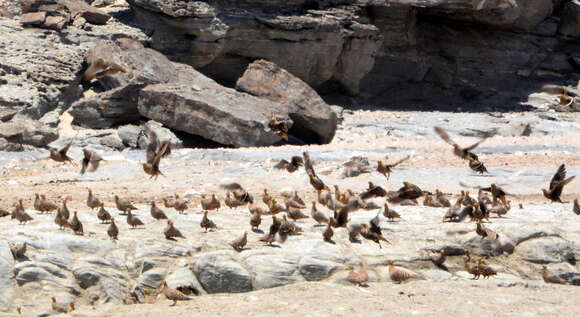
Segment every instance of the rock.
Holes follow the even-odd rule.
[[[54,281],[56,278],[44,269],[40,267],[26,267],[20,270],[16,276],[16,281],[20,287],[21,286],[27,283],[33,282],[48,281]]]
[[[314,258],[310,256],[305,256],[300,260],[299,265],[299,270],[303,277],[308,281],[318,281],[323,280],[330,276],[333,272],[339,269],[343,268],[343,266],[339,264],[334,262],[321,260]]]
[[[110,15],[103,11],[99,9],[93,7],[88,4],[83,0],[59,0],[59,4],[60,3],[67,7],[73,17],[79,16],[85,19],[87,22],[95,24],[106,24],[111,17]]]
[[[75,130],[76,136],[72,139],[74,147],[80,147],[78,148],[89,147],[97,151],[108,150],[115,150],[119,151],[124,149],[125,146],[122,140],[119,136],[117,130],[113,129],[97,129],[99,130],[77,128]],[[71,136],[66,135],[49,144],[49,147],[56,148],[60,148],[67,144],[71,141]]]
[[[148,288],[157,289],[161,287],[166,275],[167,275],[167,270],[164,268],[152,268],[141,275],[138,280],[138,285],[142,288]]]
[[[23,25],[43,25],[47,17],[45,12],[28,12],[30,13],[25,13],[21,15],[20,19],[20,23]]]
[[[4,241],[0,241],[0,311],[4,311],[8,310],[12,302],[13,292],[12,283],[13,271],[12,267],[13,263],[13,259],[8,244]]]
[[[236,82],[236,89],[250,94],[283,104],[287,107],[285,113],[276,113],[276,115],[290,116],[294,123],[291,133],[303,140],[318,143],[331,143],[337,127],[337,118],[334,112],[311,87],[285,70],[270,62],[263,60],[258,60],[249,65],[243,76]]]
[[[81,99],[73,103],[69,112],[74,118],[74,124],[87,128],[98,128],[96,129],[108,128],[117,125],[133,122],[139,120],[140,116],[137,110],[137,99],[138,95],[134,92],[138,89],[133,85],[127,85],[116,88],[114,88],[90,97]]]
[[[191,251],[186,248],[171,244],[167,244],[163,243],[161,244],[147,245],[143,245],[136,250],[135,257],[137,259],[142,259],[150,257],[170,257],[174,258],[178,257],[191,256]]]
[[[57,277],[61,278],[65,278],[67,277],[65,273],[57,266],[53,264],[49,263],[36,262],[32,261],[25,261],[19,263],[15,265],[14,270],[14,274],[18,275],[20,271],[29,268],[39,268]]]
[[[296,258],[289,255],[285,255],[277,256],[269,254],[264,255],[257,255],[251,256],[245,260],[246,267],[248,267],[253,277],[252,285],[254,290],[276,287],[298,282],[303,280],[298,269],[298,262]]]
[[[138,138],[140,142],[140,136],[142,128],[136,125],[128,124],[130,125],[125,125],[118,127],[117,132],[123,143],[126,147],[135,148],[139,148]],[[143,143],[147,143],[144,139]]]
[[[193,290],[197,294],[206,294],[206,292],[201,285],[191,270],[187,267],[180,267],[165,277],[165,281],[167,282],[168,286],[175,289],[179,288],[183,288]]]
[[[86,289],[92,286],[96,285],[102,280],[107,279],[111,279],[128,280],[128,276],[118,271],[97,266],[93,265],[81,265],[73,269],[73,274],[81,288]]]
[[[9,122],[0,122],[0,136],[10,143],[23,144],[31,145],[37,147],[46,147],[48,144],[57,139],[58,135],[56,129],[44,125],[35,120],[29,118],[25,116],[19,115],[14,117]]]
[[[558,27],[558,33],[562,35],[576,38],[580,38],[580,1],[576,0],[571,0],[573,1],[566,2],[560,15],[560,23]]]
[[[351,93],[358,93],[359,82],[372,67],[374,59],[382,40],[378,28],[360,17],[357,6],[345,6],[322,4],[322,1],[313,1],[313,5],[324,9],[308,11],[310,5],[304,2],[292,3],[272,3],[264,0],[246,4],[242,14],[233,3],[212,3],[200,2],[185,7],[175,0],[171,0],[163,4],[152,0],[130,0],[129,2],[140,21],[146,24],[148,28],[157,30],[152,36],[152,44],[154,48],[168,55],[171,59],[181,61],[203,71],[207,75],[220,81],[234,83],[251,61],[258,59],[265,59],[273,62],[316,88],[326,82],[335,81]],[[297,15],[293,12],[305,12]]]
[[[32,238],[25,241],[36,249],[53,251],[61,256],[66,256],[72,253],[102,254],[115,247],[113,243],[105,240],[99,240],[86,237],[74,236],[67,234],[61,234],[33,231],[26,234]]]
[[[247,292],[252,290],[252,278],[249,272],[233,259],[233,255],[231,251],[216,251],[203,254],[196,262],[194,271],[204,289],[209,293],[230,293]]]
[[[557,237],[548,237],[546,238],[538,238],[529,240],[522,243],[517,246],[516,251],[523,259],[530,262],[542,264],[566,262],[573,263],[576,261],[573,251],[571,242]]]
[[[117,279],[105,279],[100,283],[101,289],[101,293],[104,295],[99,296],[101,303],[111,303],[115,305],[119,305],[124,303],[124,299],[128,298],[129,292],[126,283]]]
[[[183,142],[170,130],[166,128],[160,123],[153,120],[149,120],[143,127],[144,132],[147,133],[150,131],[154,131],[157,135],[159,137],[160,141],[169,140],[172,148],[183,148]],[[148,144],[148,140],[145,138],[141,138],[137,141],[139,141],[139,147],[144,150]]]
[[[271,145],[281,139],[272,132],[265,130],[272,113],[283,107],[278,104],[273,104],[265,100],[226,88],[199,74],[194,86],[181,84],[167,84],[149,85],[141,91],[138,108],[140,113],[144,116],[160,122],[169,127],[208,139],[222,144],[236,147],[251,146],[262,146]]]

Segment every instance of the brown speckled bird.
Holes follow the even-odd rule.
[[[542,275],[543,279],[546,283],[561,284],[565,285],[569,284],[568,281],[555,274],[554,273],[549,271],[546,265],[542,265]]]
[[[436,189],[435,194],[435,200],[440,203],[443,207],[451,207],[451,203],[450,202],[445,196],[445,194],[438,189]]]
[[[260,237],[260,241],[265,242],[269,245],[273,245],[272,244],[275,240],[276,235],[278,232],[281,226],[281,222],[276,216],[272,216],[272,223],[269,228],[269,232],[261,238]]]
[[[576,215],[580,215],[580,205],[578,201],[578,199],[574,199],[573,207],[573,211]]]
[[[388,262],[387,260],[388,270],[390,279],[394,282],[399,283],[403,282],[412,278],[417,278],[418,274],[408,269],[401,267],[395,266],[394,261],[390,260]]]
[[[76,210],[73,214],[73,216],[70,220],[68,225],[71,230],[73,230],[74,233],[78,235],[82,235],[84,234],[83,230],[83,226],[79,219],[78,218]]]
[[[479,274],[484,276],[484,278],[488,278],[493,275],[497,275],[497,273],[493,268],[488,265],[487,264],[483,258],[480,258],[477,262],[477,269],[479,273]]]
[[[285,169],[290,173],[292,173],[296,171],[305,164],[302,157],[298,156],[293,156],[290,162],[284,159],[280,160],[274,167],[276,169]]]
[[[210,198],[207,198],[206,195],[202,194],[201,197],[201,204],[202,210],[207,211],[218,209],[222,206],[221,205],[220,202],[216,196],[215,193],[212,193]]]
[[[486,140],[486,137],[468,147],[464,148],[460,147],[459,145],[452,141],[446,131],[439,127],[435,127],[434,130],[444,141],[452,146],[454,150],[454,154],[459,157],[463,159],[473,158],[473,159],[477,160],[479,159],[477,155],[471,152],[477,148],[480,144]]]
[[[234,249],[235,250],[239,252],[242,251],[247,243],[247,232],[244,232],[241,236],[237,238],[230,242],[230,247],[231,245]]]
[[[327,242],[333,243],[332,238],[334,234],[334,232],[332,228],[332,220],[328,222],[326,227],[324,231],[323,232],[323,239],[326,243]]]
[[[269,201],[273,199],[273,198],[269,193],[267,188],[264,188],[263,190],[262,201],[266,204],[268,204]]]
[[[107,230],[107,233],[110,239],[114,240],[118,240],[118,236],[119,232],[117,225],[116,226],[114,218],[111,218],[111,221],[109,226]]]
[[[132,214],[131,210],[128,210],[127,213],[127,224],[133,229],[137,228],[139,226],[144,226],[144,223],[137,217],[132,215]]]
[[[492,200],[494,204],[495,203],[499,200],[505,206],[507,206],[507,203],[506,196],[509,195],[505,190],[495,184],[491,183],[490,187],[484,188],[480,188],[484,191],[486,191],[491,192],[492,196]]]
[[[67,205],[67,201],[71,198],[67,197],[63,199],[63,201],[61,207],[58,208],[57,213],[59,213],[63,218],[67,219],[70,217],[70,213],[69,209]]]
[[[478,264],[476,261],[472,261],[470,255],[470,253],[466,251],[464,258],[463,257],[464,263],[464,267],[466,271],[474,276],[474,279],[479,279],[479,278],[481,274],[478,268]]]
[[[120,211],[122,215],[126,215],[128,211],[135,210],[138,208],[134,206],[131,201],[121,198],[117,195],[115,195],[114,198],[116,206],[116,208]]]
[[[316,202],[312,202],[311,217],[320,225],[329,223],[329,218],[322,212],[318,210],[316,206]]]
[[[309,152],[303,152],[304,164],[305,169],[309,178],[310,183],[313,188],[318,191],[320,191],[326,188],[328,188],[321,179],[317,176],[313,167],[313,164],[308,153]]]
[[[268,206],[270,214],[278,214],[278,213],[286,211],[286,208],[282,205],[278,203],[276,199],[271,199],[268,204]]]
[[[377,197],[385,197],[387,194],[386,190],[385,190],[380,186],[376,185],[372,182],[368,182],[368,187],[366,190],[359,194],[359,197],[364,200]]]
[[[215,223],[207,217],[208,213],[208,212],[206,209],[203,214],[203,216],[200,222],[200,227],[206,230],[204,231],[206,232],[211,229],[217,229],[217,227]]]
[[[169,306],[175,306],[177,303],[177,301],[184,301],[191,300],[191,298],[187,296],[180,291],[179,290],[168,287],[168,286],[166,282],[164,282],[161,291],[165,297],[169,300],[173,301],[173,304]]]
[[[557,171],[551,180],[549,186],[549,190],[543,189],[542,190],[544,197],[548,198],[552,202],[556,202],[563,203],[561,199],[561,195],[563,190],[563,187],[571,182],[576,176],[572,176],[566,179],[566,170],[565,163],[559,166]]]
[[[153,219],[158,220],[168,219],[166,215],[163,210],[162,210],[156,205],[155,201],[151,201],[150,206],[150,214]]]
[[[393,221],[395,219],[399,219],[401,218],[399,214],[394,210],[390,208],[387,202],[385,202],[384,205],[383,216],[389,220],[389,221]]]
[[[18,220],[20,224],[25,224],[28,222],[33,220],[33,219],[25,210],[22,199],[19,199],[19,201],[15,208],[15,209],[12,213],[12,218]]]
[[[174,208],[175,200],[178,196],[179,195],[175,194],[175,197],[164,197],[162,198],[163,202],[165,208]]]
[[[68,218],[61,214],[60,210],[59,212],[56,213],[55,217],[54,222],[59,228],[59,230],[63,230],[69,226],[68,222]]]
[[[347,280],[354,285],[359,286],[365,285],[368,281],[368,274],[366,270],[366,264],[363,259],[361,262],[359,266],[359,270],[358,271],[354,271],[354,267],[351,266],[349,272],[347,276]]]
[[[169,220],[167,220],[167,224],[164,230],[164,234],[166,239],[170,240],[176,238],[185,238],[179,230],[174,226],[173,221]]]
[[[59,314],[64,313],[68,313],[74,311],[75,307],[74,308],[74,303],[69,303],[69,305],[65,305],[58,303],[55,297],[51,297],[52,302],[51,303],[51,307],[53,312]]]
[[[93,172],[97,170],[101,161],[103,161],[103,159],[96,151],[88,149],[89,148],[83,148],[83,152],[84,156],[81,162],[81,169],[80,174],[85,174],[85,172]]]
[[[391,172],[392,174],[392,169],[398,165],[404,162],[410,158],[410,156],[407,156],[396,162],[389,164],[383,163],[383,161],[379,160],[378,163],[377,168],[377,172],[378,172],[384,175],[387,179],[387,181],[390,177]]]
[[[251,215],[250,220],[251,230],[254,231],[259,230],[259,227],[261,223],[261,212],[256,210],[252,212],[250,209]]]
[[[273,115],[269,122],[268,123],[268,128],[275,134],[279,136],[286,141],[288,141],[288,135],[289,131],[293,124],[293,121],[289,118]]]
[[[25,242],[21,242],[23,243],[9,243],[9,247],[14,259],[18,259],[24,257],[27,250],[27,243]]]
[[[405,200],[409,199],[412,200],[416,199],[424,195],[426,193],[422,190],[416,185],[409,182],[403,182],[403,187],[399,188],[399,189],[394,196],[391,197],[387,200],[390,202],[400,202],[401,200]]]
[[[104,208],[104,204],[102,202],[97,213],[97,217],[103,224],[108,222],[111,221],[112,217],[110,213]]]
[[[83,78],[87,81],[91,81],[91,80],[100,78],[105,76],[118,74],[121,73],[126,73],[126,70],[121,66],[111,61],[102,58],[98,58],[90,63],[90,65],[83,74]]]
[[[230,192],[227,192],[224,201],[225,205],[231,209],[237,208],[238,207],[244,205],[244,203],[240,201],[235,198],[232,198],[231,194],[230,196]]]
[[[101,202],[96,195],[94,195],[91,189],[88,189],[88,194],[86,204],[91,210],[91,211],[95,209],[95,208],[99,208],[101,206]]]
[[[171,153],[171,145],[169,140],[164,141],[160,142],[155,132],[151,130],[148,134],[149,144],[146,151],[147,158],[146,162],[142,164],[143,169],[146,174],[150,175],[150,179],[151,178],[157,179],[158,176],[164,176],[164,174],[160,171],[159,167],[161,159],[167,156]]]
[[[472,157],[468,157],[469,162],[468,164],[469,168],[475,172],[480,174],[489,173],[485,165],[480,161]]]
[[[67,153],[71,146],[73,142],[72,143],[72,139],[68,144],[63,147],[64,148],[58,149],[50,148],[49,150],[51,159],[57,162],[64,163],[73,163],[73,161],[69,156],[68,158]]]
[[[173,203],[173,208],[179,212],[181,214],[185,213],[185,212],[188,208],[188,202],[180,197],[178,194],[175,194],[175,199]]]

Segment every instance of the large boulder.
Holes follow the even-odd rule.
[[[580,1],[575,0],[565,3],[562,11],[560,15],[560,23],[558,28],[558,32],[563,35],[569,37],[580,38]]]
[[[95,95],[78,100],[72,106],[69,112],[74,118],[73,123],[88,128],[108,128],[115,125],[132,122],[138,120],[140,116],[137,110],[137,96],[135,93],[136,87],[133,85],[125,85],[120,87],[111,89]]]
[[[29,118],[29,117],[21,115],[16,115],[12,120],[5,122],[0,122],[0,137],[6,140],[10,144],[20,144],[18,145],[26,144],[38,147],[44,147],[58,138],[57,130],[44,125],[38,121]]]
[[[335,113],[309,85],[275,64],[264,60],[258,60],[249,65],[242,77],[237,81],[236,88],[241,91],[276,102],[281,103],[287,107],[285,115],[289,116],[293,121],[293,128],[291,133],[303,140],[318,143],[330,143],[335,133],[337,126],[337,118]]]
[[[194,270],[201,284],[208,293],[229,293],[246,292],[252,290],[252,278],[249,272],[238,263],[234,259],[231,251],[217,251],[204,254],[196,262]]]

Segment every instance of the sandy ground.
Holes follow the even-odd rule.
[[[95,215],[84,206],[88,187],[104,200],[107,208],[114,211],[113,194],[133,200],[140,209],[140,215],[150,229],[161,234],[163,225],[148,218],[148,204],[152,200],[178,193],[190,199],[190,209],[187,216],[170,215],[183,220],[180,228],[197,232],[200,215],[200,194],[217,192],[222,199],[226,193],[219,185],[236,181],[258,196],[266,187],[276,196],[285,189],[297,190],[308,202],[315,198],[303,170],[292,174],[272,169],[276,161],[308,150],[316,162],[316,168],[324,182],[361,192],[370,180],[391,190],[399,188],[406,179],[432,191],[438,188],[453,195],[466,188],[459,185],[460,181],[472,186],[487,186],[493,182],[500,184],[518,197],[512,197],[514,204],[534,205],[532,210],[545,222],[557,221],[577,240],[580,236],[571,211],[571,204],[557,205],[557,214],[541,195],[559,164],[566,163],[570,175],[580,175],[580,137],[568,134],[545,135],[526,137],[499,136],[488,139],[478,152],[492,174],[479,177],[468,169],[466,163],[453,155],[450,147],[435,136],[403,136],[389,135],[383,132],[367,133],[349,122],[348,116],[332,144],[316,146],[286,146],[263,148],[202,150],[188,149],[177,150],[160,166],[166,176],[152,181],[143,173],[140,164],[144,157],[144,152],[104,153],[106,160],[95,174],[78,175],[79,166],[57,164],[46,159],[47,153],[0,155],[0,189],[3,193],[0,202],[0,207],[7,209],[19,198],[24,198],[27,209],[32,209],[33,193],[41,193],[57,203],[62,197],[71,197],[70,208],[78,211],[90,237],[106,239],[106,227],[97,225]],[[388,315],[457,316],[477,315],[488,316],[580,316],[580,292],[577,287],[548,285],[538,282],[508,284],[504,281],[480,281],[457,280],[444,282],[416,281],[401,285],[389,283],[371,283],[367,289],[327,283],[303,283],[245,294],[213,295],[197,297],[193,301],[168,308],[169,302],[142,305],[89,307],[81,305],[75,316],[156,316],[185,314],[221,316],[249,315],[258,316],[293,316],[297,314],[309,316],[381,316]],[[354,154],[368,157],[372,165],[388,156],[391,161],[411,154],[411,159],[397,168],[389,181],[375,171],[352,178],[341,177],[341,164]],[[247,226],[247,211],[221,211],[214,219],[223,226],[222,232],[232,232],[227,237],[217,239],[212,247],[227,247],[226,242]],[[39,221],[15,229],[7,219],[0,219],[2,230],[15,230],[24,235],[27,229],[59,233],[52,222],[52,216],[42,216],[31,212]],[[563,197],[567,202],[580,197],[580,181],[575,181],[565,188]],[[373,112],[371,117],[362,110],[352,115],[373,120],[392,119],[390,112]],[[122,234],[138,240],[145,234],[138,230],[130,231],[122,220],[120,228]],[[439,220],[443,209],[438,214],[423,218],[412,218],[407,225]],[[196,233],[196,240],[206,244],[219,234],[200,235]],[[453,137],[459,144],[466,145],[478,140],[470,137]],[[525,220],[525,210],[506,222]],[[80,149],[72,149],[72,156],[80,158]],[[410,115],[400,112],[398,120],[403,120]],[[394,230],[404,231],[404,226]]]

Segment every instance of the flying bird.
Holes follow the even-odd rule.
[[[563,203],[560,196],[561,196],[564,186],[570,183],[576,176],[572,176],[566,179],[566,171],[565,164],[561,164],[551,180],[549,186],[549,190],[543,189],[542,190],[544,196],[553,202]]]
[[[102,157],[96,152],[92,150],[85,148],[83,148],[84,157],[81,162],[82,164],[80,173],[83,174],[88,171],[89,172],[93,172],[97,170],[101,161],[103,161]]]
[[[290,162],[284,159],[280,160],[274,167],[276,169],[285,169],[290,173],[297,171],[300,167],[304,165],[303,157],[299,156],[293,156]]]
[[[434,129],[437,134],[447,143],[453,146],[455,155],[463,159],[467,159],[471,158],[478,161],[479,159],[477,155],[471,152],[476,149],[479,145],[487,139],[487,137],[483,138],[477,142],[465,148],[460,147],[458,144],[451,140],[449,136],[446,131],[439,127],[435,127]]]
[[[411,156],[407,156],[395,162],[390,164],[387,164],[380,160],[378,162],[377,168],[377,172],[378,172],[384,175],[387,179],[387,181],[390,177],[390,175],[393,171],[393,168],[409,159],[410,157]]]

